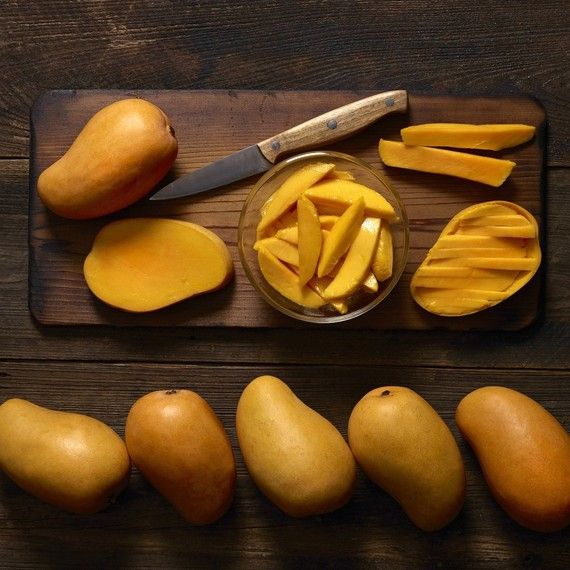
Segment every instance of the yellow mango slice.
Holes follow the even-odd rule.
[[[341,214],[352,204],[362,198],[365,205],[365,214],[368,216],[375,216],[384,218],[390,221],[395,221],[397,217],[393,207],[385,198],[372,189],[359,183],[347,180],[332,180],[320,182],[305,191],[305,195],[315,203],[320,214]]]
[[[260,247],[264,247],[279,259],[298,268],[300,262],[299,251],[295,245],[276,237],[270,237],[257,241],[254,245],[254,250],[258,251]]]
[[[366,278],[370,270],[370,266],[375,252],[377,248],[380,231],[380,219],[371,217],[367,217],[362,223],[358,233],[350,247],[343,263],[333,280],[325,290],[324,295],[325,300],[348,296],[355,292],[362,284]]]
[[[132,218],[112,222],[104,227],[96,237],[91,250],[84,262],[84,275],[89,289],[100,299],[111,306],[132,312],[145,312],[159,309],[196,295],[218,289],[225,285],[233,275],[233,263],[227,247],[219,237],[209,230],[193,223],[183,221],[157,218]]]
[[[262,273],[268,284],[279,292],[283,296],[297,304],[309,308],[316,309],[325,304],[324,300],[308,286],[301,286],[298,276],[290,269],[265,248],[262,245],[258,250],[258,262]]]
[[[381,139],[379,145],[379,152],[381,160],[388,166],[397,167],[431,173],[448,175],[466,179],[497,187],[501,186],[509,176],[516,164],[512,161],[486,157],[477,155],[442,149],[422,146],[408,146],[401,142],[391,141]]]
[[[535,135],[535,127],[523,124],[483,124],[479,125],[454,123],[433,123],[409,126],[401,130],[402,141],[407,145],[477,149],[499,150],[516,146],[528,141]]]
[[[348,208],[333,227],[323,245],[317,269],[317,276],[322,277],[330,273],[333,269],[338,261],[347,251],[358,233],[362,222],[365,209],[364,199],[360,197]]]
[[[320,278],[314,277],[309,281],[308,285],[323,298],[324,292],[326,288],[330,283],[332,281],[332,277],[328,276],[325,276]],[[329,303],[340,315],[348,313],[348,305],[345,299],[334,299],[329,301]]]
[[[374,274],[370,272],[363,282],[362,287],[366,292],[371,293],[375,293],[378,291],[379,287],[378,281]]]
[[[393,270],[393,243],[391,230],[389,224],[382,222],[378,244],[372,264],[372,270],[374,275],[378,281],[385,281],[391,277]]]
[[[261,219],[258,225],[257,231],[261,232],[273,223],[285,212],[295,204],[300,195],[334,169],[334,164],[328,163],[311,163],[301,168],[288,177],[282,185],[274,192],[261,209]]]
[[[305,285],[314,274],[320,255],[322,242],[321,227],[318,214],[315,206],[309,199],[302,195],[297,202],[298,232],[299,274],[299,280],[301,285]]]
[[[347,171],[339,170],[335,169],[330,172],[323,178],[327,179],[350,180],[354,181],[356,179],[355,178],[351,172]]]
[[[524,286],[537,271],[541,261],[537,222],[527,210],[515,204],[503,200],[474,205],[460,212],[447,224],[438,240],[415,273],[411,282],[412,296],[419,305],[430,312],[444,316],[460,316],[470,314],[493,306],[509,297]],[[532,228],[532,233],[527,230],[524,238],[518,235],[510,236],[505,230]],[[491,225],[496,222],[509,224],[504,226]]]
[[[319,217],[319,221],[323,230],[331,230],[332,228],[338,220],[340,216],[332,215],[322,215],[320,216]]]
[[[257,240],[273,236],[280,230],[289,228],[297,225],[297,214],[296,209],[289,209],[280,216],[273,222],[261,230],[257,228],[256,236]]]
[[[276,232],[275,237],[288,242],[293,245],[298,245],[299,241],[299,231],[298,226],[293,226],[295,227],[290,227],[281,229]],[[328,230],[322,229],[321,231],[321,235],[322,243],[326,239],[330,232]]]

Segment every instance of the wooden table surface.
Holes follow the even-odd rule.
[[[128,490],[112,508],[97,515],[77,517],[35,500],[2,476],[0,480],[0,567],[65,567],[354,567],[570,568],[570,530],[544,536],[521,528],[510,520],[491,499],[474,456],[459,435],[452,415],[460,398],[476,387],[495,383],[521,390],[549,409],[567,429],[570,425],[570,290],[570,139],[570,20],[566,1],[443,2],[309,1],[125,2],[103,0],[32,2],[14,0],[3,4],[0,13],[2,82],[0,89],[0,401],[18,396],[48,407],[91,414],[123,434],[125,417],[134,400],[148,391],[179,386],[196,390],[212,404],[230,434],[238,462],[238,485],[234,504],[226,516],[213,526],[196,528],[184,523],[135,470]],[[28,310],[27,226],[30,106],[42,91],[55,88],[333,90],[351,89],[380,91],[403,88],[415,93],[467,95],[532,95],[546,107],[548,125],[544,301],[542,318],[522,332],[364,331],[164,328],[50,327],[35,323]],[[468,475],[467,499],[461,515],[444,531],[428,534],[414,528],[392,499],[359,475],[355,496],[348,506],[328,516],[299,520],[286,517],[258,493],[247,474],[235,440],[235,406],[245,383],[265,372],[281,377],[311,406],[328,417],[344,433],[351,408],[366,391],[385,384],[405,385],[419,392],[439,411],[459,440]]]

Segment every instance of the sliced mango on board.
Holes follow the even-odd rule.
[[[479,125],[454,123],[432,123],[409,126],[401,130],[402,141],[407,145],[435,147],[444,147],[474,149],[499,150],[516,146],[529,141],[535,134],[535,127],[523,124],[483,124]]]
[[[493,201],[472,206],[455,215],[444,229],[439,238],[415,273],[411,281],[411,292],[415,301],[427,311],[443,316],[460,316],[474,313],[493,306],[514,294],[530,281],[540,266],[541,258],[537,221],[529,212],[516,204],[504,201]],[[514,229],[526,228],[524,237],[510,233]],[[492,225],[493,220],[504,224],[506,219],[508,225]],[[481,220],[492,220],[486,226]]]
[[[380,139],[379,152],[381,160],[388,166],[396,167],[431,173],[447,175],[470,180],[496,187],[501,186],[509,176],[516,164],[512,161],[493,158],[449,150],[422,146],[408,146],[401,142]]]

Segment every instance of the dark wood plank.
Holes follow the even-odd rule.
[[[322,567],[353,565],[403,567],[537,567],[562,568],[570,565],[570,552],[567,547],[570,529],[547,536],[528,531],[513,523],[491,499],[474,457],[456,429],[452,415],[459,400],[472,389],[489,384],[506,385],[527,393],[552,412],[566,428],[570,426],[570,372],[528,371],[522,374],[509,371],[449,370],[436,368],[398,367],[372,368],[356,366],[296,367],[268,366],[186,366],[145,364],[126,366],[76,363],[0,363],[0,400],[18,395],[45,406],[94,415],[123,434],[125,416],[133,402],[145,392],[174,386],[195,389],[212,404],[229,433],[238,463],[238,487],[235,501],[228,514],[214,526],[191,529],[136,472],[127,490],[109,511],[85,518],[61,512],[30,497],[6,479],[0,478],[0,547],[3,553],[3,568],[46,565],[61,567],[157,567],[185,565],[245,565],[257,562],[265,567],[306,564]],[[468,477],[467,501],[461,514],[447,529],[430,535],[413,527],[395,502],[360,475],[354,497],[344,509],[322,517],[298,520],[285,517],[259,493],[249,478],[238,449],[234,428],[235,406],[243,388],[253,377],[270,372],[284,379],[305,402],[332,421],[344,435],[351,408],[366,391],[385,383],[408,386],[426,398],[448,423],[459,442]]]
[[[0,14],[0,29],[5,30],[2,42],[4,80],[0,88],[0,156],[26,157],[29,137],[28,110],[33,100],[46,88],[146,88],[247,89],[339,89],[386,90],[405,87],[411,91],[444,94],[529,94],[543,102],[550,118],[549,164],[570,166],[570,144],[567,136],[570,126],[570,100],[567,87],[569,25],[564,1],[501,3],[460,0],[450,9],[449,1],[437,0],[430,2],[429,11],[422,0],[379,4],[374,0],[360,0],[358,4],[317,2],[292,3],[285,0],[269,0],[252,10],[249,2],[189,3],[179,0],[163,3],[148,3],[127,9],[120,0],[87,0],[71,5],[65,0],[32,3],[14,0]]]
[[[570,272],[570,259],[567,254],[570,245],[570,170],[551,169],[548,176],[546,242],[546,274],[544,318],[531,329],[517,333],[488,332],[455,334],[438,331],[429,333],[352,331],[348,336],[344,331],[280,330],[245,330],[160,328],[152,331],[142,328],[117,329],[80,327],[43,327],[31,318],[27,306],[27,160],[0,161],[0,227],[4,228],[0,252],[0,321],[0,358],[25,359],[89,360],[211,362],[249,362],[253,361],[322,364],[327,362],[374,364],[384,365],[405,362],[421,365],[502,367],[511,368],[570,368],[570,355],[567,348],[570,337],[570,292],[567,285]]]
[[[257,176],[191,199],[160,203],[142,201],[117,216],[156,216],[184,218],[214,230],[230,247],[236,268],[236,278],[228,288],[149,314],[132,314],[108,307],[93,296],[86,286],[81,267],[97,232],[110,218],[81,222],[62,219],[48,211],[39,200],[35,187],[38,175],[63,154],[90,116],[109,102],[135,94],[155,102],[168,114],[177,134],[180,150],[171,176],[179,176],[326,111],[369,94],[352,92],[166,91],[121,92],[117,91],[50,91],[36,103],[32,116],[33,136],[30,191],[30,309],[42,324],[103,324],[136,326],[161,325],[186,326],[291,327],[307,326],[282,315],[266,303],[248,281],[238,259],[236,244],[238,220],[242,205]],[[499,197],[525,206],[541,222],[543,205],[541,195],[544,131],[544,110],[528,98],[469,98],[421,96],[410,94],[408,115],[394,114],[332,148],[360,157],[377,168],[400,194],[410,220],[410,255],[402,278],[388,299],[370,313],[337,328],[366,329],[389,329],[516,330],[528,326],[539,314],[541,286],[540,274],[516,296],[489,310],[457,320],[429,315],[414,302],[409,292],[410,278],[449,219],[464,207]],[[530,143],[497,154],[516,161],[518,166],[500,190],[451,178],[384,167],[378,156],[379,138],[398,138],[402,126],[424,122],[525,123],[537,126],[537,135]]]

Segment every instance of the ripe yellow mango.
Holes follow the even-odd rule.
[[[75,219],[95,218],[120,210],[142,198],[164,177],[176,159],[178,146],[173,129],[167,116],[155,105],[142,99],[124,99],[104,107],[90,119],[66,153],[57,161],[40,174],[37,184],[37,191],[42,201],[50,210],[63,217]]]
[[[420,146],[408,146],[401,142],[380,139],[379,152],[381,160],[388,166],[414,170],[431,173],[448,175],[470,180],[496,187],[501,186],[509,176],[516,164],[512,161],[487,157],[443,149]]]
[[[359,231],[363,218],[365,207],[363,198],[359,198],[345,211],[331,230],[329,235],[323,245],[322,250],[317,269],[317,276],[322,277],[329,274],[334,268],[339,260],[348,250]]]
[[[125,444],[109,426],[89,416],[47,409],[22,399],[13,398],[0,405],[0,469],[19,486],[41,500],[71,512],[81,514],[96,513],[111,504],[127,484],[130,476],[130,461]]]
[[[402,141],[407,145],[461,148],[495,150],[499,150],[519,145],[529,141],[534,135],[536,127],[523,124],[482,124],[478,125],[455,123],[431,123],[410,126],[401,130]]]
[[[299,280],[301,285],[305,285],[314,274],[318,263],[322,245],[321,225],[317,211],[313,203],[303,195],[297,200],[298,232],[299,270]]]
[[[333,511],[347,503],[352,494],[356,476],[355,462],[348,446],[339,432],[329,421],[302,402],[283,381],[273,376],[262,376],[253,380],[244,390],[239,400],[236,415],[236,426],[239,445],[250,476],[264,495],[288,515],[296,517],[314,516]]]
[[[550,413],[534,400],[519,392],[505,387],[487,386],[471,392],[460,401],[456,413],[457,425],[477,456],[487,483],[495,499],[508,514],[521,525],[536,531],[550,532],[562,529],[570,524],[570,436],[564,428]]]
[[[133,312],[145,312],[159,309],[196,295],[222,288],[233,277],[233,263],[227,246],[216,234],[198,225],[183,221],[157,218],[133,218],[119,220],[106,225],[98,234],[84,263],[84,274],[88,287],[98,298],[114,307]]]
[[[465,476],[463,462],[456,442],[450,430],[434,409],[414,391],[403,387],[387,386],[372,390],[356,404],[349,419],[348,430],[349,445],[359,465],[370,479],[393,497],[402,507],[413,523],[423,530],[434,531],[441,529],[451,522],[462,508],[465,492]]]
[[[196,525],[209,524],[217,520],[227,511],[233,499],[236,479],[236,469],[231,445],[222,423],[208,403],[194,391],[170,389],[148,393],[137,400],[130,409],[126,422],[125,435],[127,447],[133,462],[152,485],[171,503],[184,519]]]
[[[456,214],[443,230],[439,238],[413,276],[411,282],[411,292],[415,301],[426,310],[442,316],[460,316],[470,314],[491,307],[508,298],[530,281],[538,269],[541,259],[537,222],[529,212],[515,204],[503,201],[492,201],[471,206]]]
[[[261,219],[257,228],[258,235],[260,234],[295,204],[300,195],[308,188],[317,182],[334,169],[334,164],[328,163],[311,163],[296,171],[289,177],[285,181],[270,197],[261,208]]]
[[[258,261],[261,272],[268,283],[273,288],[286,298],[299,305],[309,308],[317,309],[326,303],[316,292],[306,285],[301,285],[298,275],[286,266],[273,254],[261,245],[258,249]]]
[[[345,259],[339,269],[336,275],[324,292],[324,296],[325,300],[347,297],[354,293],[364,282],[369,274],[371,263],[377,247],[380,230],[380,218],[366,217],[362,223],[358,232],[349,249]]]
[[[305,194],[317,207],[319,214],[340,215],[351,205],[361,199],[364,199],[365,209],[366,216],[375,216],[383,218],[389,221],[395,221],[397,217],[393,207],[385,198],[370,188],[366,186],[350,180],[331,180],[318,183],[305,190]]]

